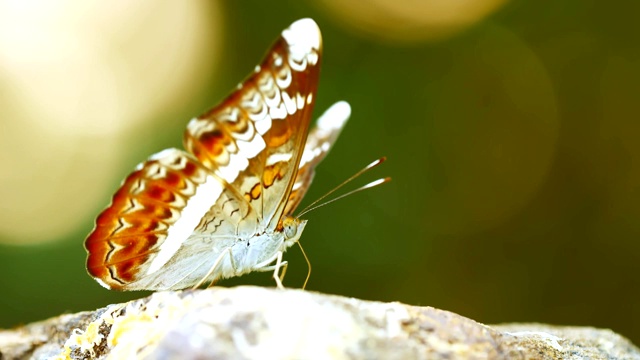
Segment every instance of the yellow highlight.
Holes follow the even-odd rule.
[[[220,57],[212,54],[220,47],[221,29],[217,2],[190,2],[144,3],[122,1],[85,3],[68,0],[54,2],[36,1],[0,1],[0,105],[0,168],[4,169],[0,177],[0,219],[0,241],[22,244],[49,241],[64,237],[90,221],[88,217],[105,198],[126,170],[121,166],[137,144],[126,135],[140,132],[140,128],[148,127],[147,134],[158,132],[167,124],[157,122],[201,94]],[[174,121],[186,123],[187,117]]]

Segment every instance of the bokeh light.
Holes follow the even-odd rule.
[[[392,1],[382,0],[359,1],[355,0],[322,0],[317,3],[340,20],[341,24],[374,38],[383,40],[389,43],[416,43],[437,40],[450,37],[472,26],[500,8],[508,0],[396,0]]]
[[[0,7],[0,105],[2,112],[0,139],[0,197],[4,198],[0,205],[0,242],[29,243],[55,240],[77,228],[86,215],[105,194],[102,190],[111,184],[126,147],[120,144],[126,133],[147,124],[192,96],[201,88],[216,66],[216,59],[210,56],[220,42],[211,29],[221,22],[213,17],[217,11],[206,10],[214,5],[191,2],[169,4],[133,3],[122,1],[103,3],[81,3],[74,1],[1,1]]]

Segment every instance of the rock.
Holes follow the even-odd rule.
[[[374,302],[297,290],[280,290],[256,287],[214,288],[204,290],[156,293],[148,297],[127,303],[111,305],[96,311],[61,316],[15,329],[0,331],[0,359],[28,358],[41,359],[133,358],[184,359],[330,359],[540,359],[640,359],[640,350],[623,337],[608,330],[579,327],[561,327],[538,324],[512,324],[488,326],[450,312],[428,307],[418,307],[395,303]]]

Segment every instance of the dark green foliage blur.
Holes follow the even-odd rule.
[[[131,164],[167,146],[180,146],[183,127],[189,118],[217,102],[251,71],[281,30],[300,17],[314,17],[324,36],[324,58],[315,116],[336,100],[350,101],[353,115],[329,157],[319,167],[314,183],[303,204],[309,203],[377,157],[388,156],[388,162],[352,186],[389,175],[392,183],[347,198],[304,216],[310,220],[301,241],[313,267],[308,290],[382,301],[397,301],[449,310],[483,323],[532,322],[611,328],[640,345],[640,87],[640,60],[639,23],[640,3],[629,1],[598,2],[589,0],[541,1],[511,1],[491,17],[446,40],[410,45],[378,41],[372,36],[360,36],[319,8],[295,1],[265,2],[255,0],[224,3],[226,35],[220,77],[211,80],[210,91],[202,94],[198,107],[179,109],[183,118],[157,120],[171,126],[152,129],[159,141],[152,149],[131,147]],[[83,241],[106,198],[75,233],[57,243],[39,247],[0,247],[0,327],[9,327],[69,312],[88,310],[148,294],[107,292],[85,273]],[[301,287],[308,269],[296,246],[285,254],[290,264],[284,286]],[[221,282],[221,286],[248,284],[275,286],[268,274],[255,274]],[[122,167],[122,178],[131,170]]]

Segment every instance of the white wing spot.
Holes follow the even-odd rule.
[[[294,56],[293,51],[296,49],[294,48],[289,49],[292,53],[290,57],[288,59],[289,66],[294,70],[300,72],[304,72],[307,67],[308,60],[304,56],[299,60]]]
[[[297,108],[295,100],[291,98],[287,92],[283,90],[282,95],[282,101],[289,115],[294,115],[297,110]]]
[[[309,54],[308,54],[307,58],[310,65],[314,66],[318,63],[319,57],[319,56],[317,52],[313,52]]]
[[[296,97],[296,105],[298,109],[298,110],[302,110],[305,106],[305,100],[301,93],[297,93],[295,99]]]
[[[309,18],[305,18],[297,21],[290,25],[290,27],[282,32],[283,37],[291,47],[299,48],[300,52],[309,53],[311,49],[320,50],[321,38],[320,31],[315,21]]]
[[[266,148],[266,144],[261,136],[255,135],[249,142],[245,141],[238,141],[237,144],[239,149],[239,153],[247,159],[251,159],[258,155],[262,150]]]
[[[218,168],[219,174],[223,179],[229,183],[233,183],[237,177],[239,173],[247,168],[249,164],[246,157],[233,153],[230,155],[229,164]]]
[[[268,157],[266,162],[266,166],[271,166],[279,162],[285,162],[289,161],[292,157],[292,153],[274,153]]]
[[[249,98],[243,97],[242,106],[246,107],[253,108],[260,106],[262,101],[262,98],[258,92],[253,90],[248,93],[252,96]]]
[[[264,135],[271,127],[272,123],[272,120],[270,116],[265,112],[265,113],[264,117],[259,120],[254,122],[254,125],[257,131],[260,135]]]
[[[291,85],[292,79],[292,75],[291,71],[292,70],[287,67],[283,67],[279,72],[276,77],[276,85],[282,89],[286,89]]]
[[[284,105],[281,102],[279,106],[275,106],[270,108],[270,115],[272,119],[277,119],[281,120],[286,118],[287,114],[287,111]]]

